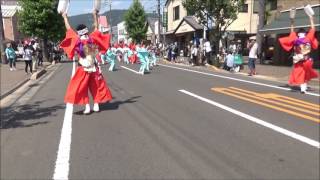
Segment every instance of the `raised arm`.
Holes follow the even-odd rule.
[[[93,21],[94,31],[98,30],[98,20],[97,16],[98,12],[99,11],[95,10],[93,12]]]
[[[309,16],[310,20],[310,23],[311,29],[316,27],[314,25],[314,20],[313,16]]]
[[[291,32],[294,32],[294,19],[290,19],[291,24],[290,22],[291,25],[290,28]]]
[[[68,18],[66,13],[63,13],[62,16],[64,20],[65,26],[67,30],[71,28],[70,24],[69,23]]]

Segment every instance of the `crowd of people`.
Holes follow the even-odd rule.
[[[5,51],[6,57],[9,62],[10,71],[15,71],[16,69],[16,62],[18,58],[19,55],[21,55],[21,59],[25,62],[25,70],[26,74],[32,74],[36,67],[38,66],[42,66],[43,64],[43,55],[42,50],[37,39],[33,39],[31,40],[27,40],[22,43],[19,44],[22,48],[21,52],[17,51],[13,48],[12,43],[7,43]]]

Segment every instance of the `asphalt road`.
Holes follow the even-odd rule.
[[[131,70],[138,70],[138,65],[123,65],[127,68],[117,66],[116,72],[108,72],[104,65],[104,74],[114,98],[111,102],[101,105],[101,112],[88,115],[81,115],[83,106],[66,106],[62,101],[71,75],[72,63],[63,63],[48,71],[47,75],[38,81],[28,85],[25,91],[13,105],[1,109],[2,128],[1,133],[1,179],[57,179],[61,178],[78,179],[319,179],[319,90],[315,89],[309,95],[287,90],[284,84],[226,73],[211,72],[202,69],[177,66],[165,64],[155,67],[150,73],[143,75],[136,74]]]

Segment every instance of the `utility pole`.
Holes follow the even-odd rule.
[[[5,64],[6,63],[7,63],[5,55],[4,44],[5,39],[4,34],[3,22],[2,18],[2,14],[1,3],[0,6],[0,39],[1,45],[0,43],[1,48],[0,46],[1,50],[1,62]]]
[[[111,42],[113,38],[112,31],[112,25],[111,20],[112,22],[111,14],[112,4],[112,0],[109,0],[109,24],[110,28]]]
[[[160,5],[160,0],[158,0],[158,43],[160,43],[161,31],[160,32],[161,22]]]
[[[258,48],[258,52],[260,63],[261,65],[262,63],[262,48],[263,38],[263,34],[259,31],[263,28],[265,19],[265,9],[266,3],[265,5],[266,1],[264,0],[260,0],[258,1],[259,9],[259,20],[257,33],[256,40],[257,38]]]

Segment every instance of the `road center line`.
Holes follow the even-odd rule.
[[[64,117],[59,146],[57,153],[57,159],[55,164],[55,168],[53,178],[55,180],[68,180],[70,164],[69,160],[70,160],[71,139],[72,137],[72,124],[73,108],[73,104],[67,103]],[[75,61],[73,61],[73,65],[72,69],[71,78],[75,75],[76,68]]]
[[[192,72],[205,75],[211,76],[218,77],[226,79],[248,83],[262,86],[269,87],[273,88],[278,89],[289,91],[291,91],[291,89],[289,88],[280,87],[273,85],[267,84],[256,82],[254,82],[246,80],[239,79],[226,76],[213,74],[199,71],[193,70],[182,68],[171,66],[167,65],[159,64],[160,66],[167,67],[175,69],[179,69],[180,70]],[[306,94],[314,96],[320,97],[320,94],[308,92]]]
[[[119,66],[121,67],[128,70],[133,72],[137,74],[139,74],[139,72],[129,68],[125,66]]]
[[[72,127],[73,106],[72,104],[67,103],[66,106],[65,114],[63,124],[60,141],[59,148],[57,154],[57,159],[55,165],[55,169],[53,177],[54,180],[59,180],[63,179],[66,180],[68,179],[69,171],[69,165],[71,141]]]
[[[268,128],[273,130],[290,137],[310,145],[315,147],[319,149],[320,148],[320,144],[319,142],[293,132],[280,127],[267,122],[244,113],[229,107],[213,101],[203,97],[197,95],[191,92],[184,90],[180,90],[178,91],[198,99],[214,106],[216,106],[220,108],[230,112],[236,115],[244,118],[250,121]]]

